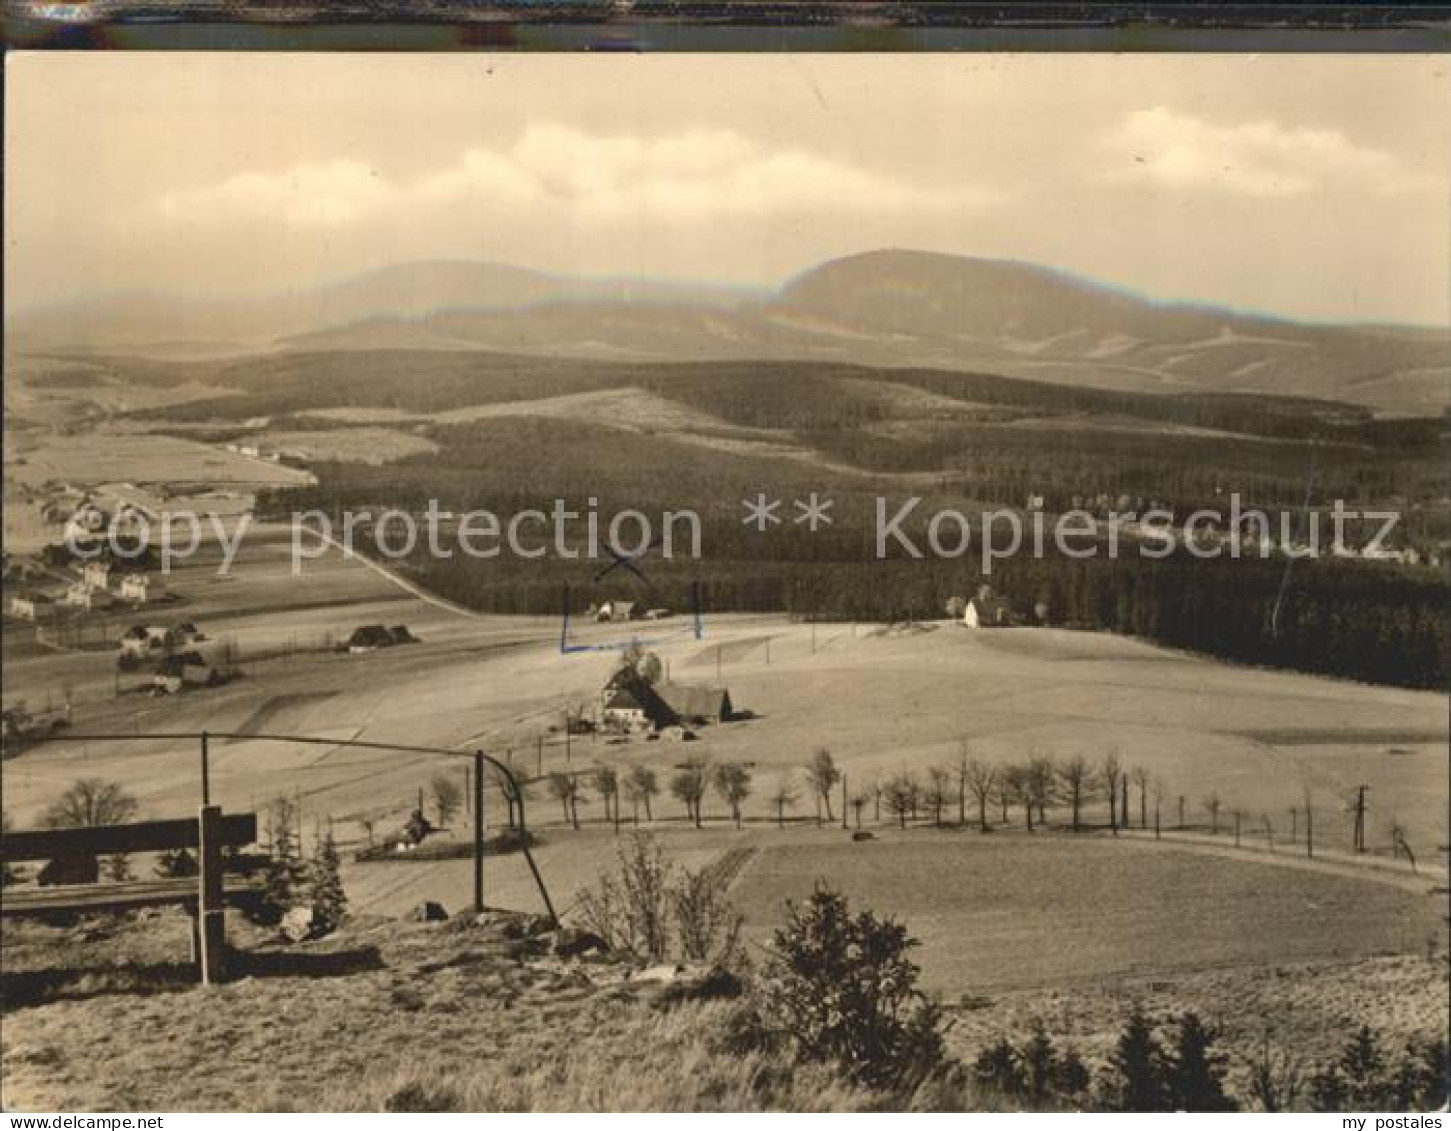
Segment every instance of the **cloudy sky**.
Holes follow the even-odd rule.
[[[6,69],[6,293],[14,308],[115,290],[165,290],[196,294],[289,290],[406,259],[481,258],[556,271],[770,285],[829,257],[880,247],[909,247],[1054,264],[1164,298],[1203,300],[1309,318],[1447,323],[1451,311],[1451,60],[1408,56],[393,56],[58,53],[11,56]]]

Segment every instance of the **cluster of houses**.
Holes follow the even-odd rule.
[[[633,667],[623,666],[613,675],[601,691],[599,699],[599,717],[602,728],[624,731],[648,731],[673,734],[684,739],[691,734],[688,728],[725,722],[739,717],[728,690],[722,688],[647,681]]]
[[[635,620],[658,620],[665,619],[673,615],[670,609],[662,607],[647,608],[634,601],[616,599],[590,605],[587,611],[588,616],[598,622],[625,622]]]
[[[10,597],[9,613],[18,619],[33,622],[43,622],[57,616],[64,610],[102,610],[120,604],[136,607],[154,603],[166,596],[166,585],[163,575],[115,569],[109,561],[93,559],[84,563],[76,577],[58,591],[48,591],[33,587],[33,583],[48,576],[48,571],[37,563],[35,570],[17,578],[27,585]]]
[[[193,622],[185,621],[169,626],[136,624],[127,629],[118,640],[118,662],[124,669],[154,663],[151,685],[154,693],[174,694],[185,690],[212,686],[222,681],[222,672],[202,654],[198,647],[208,639]]]

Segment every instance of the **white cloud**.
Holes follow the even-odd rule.
[[[469,149],[454,163],[409,180],[389,181],[361,162],[344,160],[301,165],[275,173],[245,173],[199,189],[169,193],[159,202],[167,218],[217,222],[233,218],[275,219],[295,229],[328,229],[391,217],[405,219],[411,209],[425,207],[562,210],[571,223],[631,218],[685,225],[712,223],[735,217],[824,211],[889,215],[910,211],[975,211],[997,200],[996,193],[977,185],[927,186],[801,148],[770,148],[729,129],[690,130],[654,139],[628,135],[598,136],[559,125],[536,125],[504,149]]]
[[[1133,112],[1103,140],[1116,162],[1106,175],[1111,179],[1153,182],[1173,188],[1208,188],[1249,197],[1292,197],[1314,192],[1349,189],[1387,195],[1427,187],[1427,177],[1404,168],[1390,153],[1354,144],[1339,131],[1283,126],[1270,119],[1222,126],[1162,106]]]

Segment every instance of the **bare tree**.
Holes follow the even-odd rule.
[[[969,790],[969,764],[972,760],[969,743],[965,739],[959,742],[959,757],[955,770],[958,805],[958,825],[965,825],[967,821],[966,809]]]
[[[1079,832],[1081,827],[1081,812],[1084,802],[1091,798],[1096,779],[1093,768],[1082,754],[1073,756],[1058,767],[1058,777],[1064,787],[1064,793],[1070,807],[1072,832]]]
[[[97,778],[82,778],[73,783],[43,814],[40,822],[48,828],[77,828],[124,824],[139,812],[139,802],[118,783]]]
[[[625,778],[624,786],[625,794],[632,804],[635,824],[638,825],[640,807],[643,802],[647,819],[653,821],[653,815],[651,809],[651,799],[660,792],[655,771],[642,765],[634,765]]]
[[[1204,807],[1211,817],[1211,833],[1218,834],[1219,815],[1222,807],[1222,802],[1217,793],[1212,793],[1204,802]]]
[[[1118,809],[1119,784],[1123,773],[1123,767],[1117,749],[1110,751],[1105,757],[1102,767],[1101,774],[1106,787],[1110,808],[1110,829],[1117,836],[1120,816]]]
[[[717,793],[728,805],[737,828],[741,828],[741,803],[750,795],[752,780],[750,772],[744,765],[737,763],[720,763],[715,766],[712,775],[712,783]]]
[[[448,827],[450,821],[459,811],[462,799],[462,790],[456,781],[445,773],[434,774],[430,782],[430,790],[440,828]]]
[[[1015,800],[1016,788],[1011,776],[1011,767],[1000,767],[997,772],[997,778],[993,796],[995,801],[999,808],[1000,823],[1006,826],[1009,822],[1010,816],[1009,810],[1010,806]]]
[[[561,803],[565,819],[570,822],[575,830],[579,830],[578,809],[579,797],[581,788],[578,779],[572,774],[561,772],[553,772],[548,777],[548,785],[552,796]]]
[[[1140,818],[1139,827],[1142,831],[1148,827],[1147,814],[1147,802],[1150,786],[1151,775],[1147,769],[1142,766],[1136,766],[1130,772],[1130,778],[1139,791],[1139,811]]]
[[[948,802],[951,773],[947,768],[940,766],[932,766],[927,769],[927,780],[925,792],[925,803],[932,809],[934,825],[941,827],[943,810]]]
[[[826,821],[834,820],[831,805],[831,792],[840,780],[841,775],[828,748],[823,746],[816,749],[813,753],[806,769],[806,779],[817,800],[817,821],[821,823],[821,808],[824,803]]]
[[[1037,806],[1040,824],[1046,825],[1046,808],[1055,798],[1056,769],[1053,760],[1046,756],[1039,755],[1032,758],[1028,767],[1029,782],[1033,803]]]
[[[676,772],[671,781],[671,794],[684,803],[687,810],[687,819],[692,820],[696,828],[702,827],[702,819],[701,804],[705,795],[708,781],[708,768],[705,759],[692,758]]]
[[[619,799],[620,786],[618,773],[613,767],[599,766],[593,770],[592,783],[596,792],[604,804],[606,821],[613,820],[614,829],[618,831],[620,824]]]
[[[987,807],[998,781],[998,772],[995,766],[976,759],[968,759],[959,769],[968,790],[977,804],[979,828],[981,832],[988,832]]]
[[[1014,765],[1007,768],[1004,773],[1006,786],[1012,799],[1023,807],[1027,831],[1031,833],[1034,829],[1034,807],[1035,801],[1033,779],[1033,775],[1029,767],[1024,765]]]
[[[799,799],[799,794],[793,773],[787,771],[778,776],[775,787],[768,800],[775,811],[779,828],[784,828],[784,815],[786,810],[795,806]]]
[[[898,774],[887,780],[883,788],[883,800],[888,811],[898,818],[900,827],[905,829],[908,816],[915,812],[919,788],[915,780],[911,775],[904,772]]]

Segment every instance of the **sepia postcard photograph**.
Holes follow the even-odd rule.
[[[3,833],[0,837],[0,1101],[7,1113],[125,1113],[130,1123],[10,1121],[9,1127],[163,1128],[191,1113],[665,1112],[1317,1113],[1325,1128],[1441,1128],[1448,1096],[1448,666],[1451,662],[1451,82],[1446,54],[589,54],[15,51],[4,60]]]

